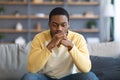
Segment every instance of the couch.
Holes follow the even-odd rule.
[[[95,72],[95,73],[99,78],[101,80],[120,80],[120,75],[119,77],[120,73],[120,42],[107,42],[105,43],[96,43],[88,44],[88,48],[90,53],[92,64],[92,69],[91,71]]]
[[[27,71],[26,65],[27,63],[27,58],[30,48],[30,44],[29,42],[26,46],[15,44],[0,44],[0,80],[20,80],[20,79]]]
[[[100,80],[120,80],[119,73],[120,75],[120,42],[106,42],[102,43],[88,43],[88,48],[90,53],[90,57],[92,62],[92,66],[93,64],[91,71],[92,71],[98,76]],[[28,54],[30,49],[30,45],[31,43],[30,41],[27,45],[21,46],[23,45],[11,44],[0,44],[0,80],[20,80],[20,79],[27,71],[26,67]]]

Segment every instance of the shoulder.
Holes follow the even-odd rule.
[[[83,35],[79,33],[71,31],[69,31],[69,38],[75,45],[80,47],[81,46],[86,44],[86,41]]]
[[[41,38],[49,36],[50,30],[46,30],[44,31],[43,31],[35,35],[36,38]]]
[[[78,39],[79,38],[84,38],[84,36],[82,34],[72,31],[69,30],[68,33],[69,37],[72,38]]]
[[[39,33],[34,36],[33,40],[36,41],[40,41],[44,42],[50,40],[51,38],[50,34],[50,30],[46,30],[44,31]]]

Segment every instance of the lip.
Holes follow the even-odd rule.
[[[62,31],[60,30],[58,31],[57,31],[53,34],[57,34]],[[65,32],[64,34],[67,36],[68,33]]]
[[[60,30],[58,30],[54,33],[57,34],[61,32],[63,31]]]

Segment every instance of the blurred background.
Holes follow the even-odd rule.
[[[83,34],[88,43],[95,42],[102,42],[119,41],[120,35],[119,26],[120,28],[120,22],[118,22],[120,18],[120,12],[118,9],[119,6],[120,8],[120,1],[118,0],[0,0],[0,43],[27,43],[33,39],[34,35],[38,33],[47,29],[49,29],[48,24],[48,17],[49,13],[53,8],[58,7],[62,7],[66,9],[69,12],[70,16],[70,21],[71,27],[70,25],[70,30]]]

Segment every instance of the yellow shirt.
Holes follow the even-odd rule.
[[[74,66],[78,68],[77,69],[81,72],[89,72],[91,68],[91,62],[90,60],[88,51],[86,42],[84,38],[81,34],[70,31],[68,31],[68,36],[67,36],[69,40],[71,40],[74,45],[72,49],[69,52],[68,50],[65,46],[61,45],[58,49],[58,47],[54,47],[52,50],[52,52],[49,51],[46,46],[47,46],[47,45],[51,40],[50,30],[49,30],[42,32],[36,35],[33,40],[31,46],[30,55],[29,53],[28,60],[28,65],[27,65],[29,72],[35,73],[38,72],[43,73],[47,75],[52,78],[56,78],[58,79],[70,74],[72,74],[75,70]]]

